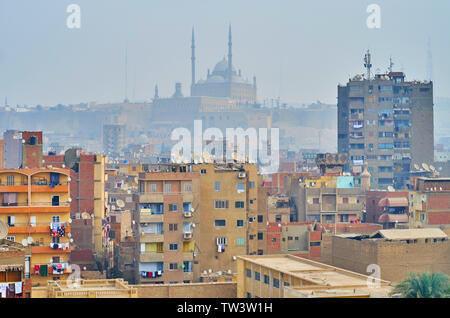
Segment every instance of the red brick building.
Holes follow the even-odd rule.
[[[394,192],[384,191],[368,191],[366,194],[366,222],[382,224],[385,229],[397,227],[402,225],[407,226],[409,219],[409,192],[402,192],[398,191]]]

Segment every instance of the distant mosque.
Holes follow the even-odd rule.
[[[238,73],[232,63],[232,40],[231,25],[229,26],[228,45],[228,59],[224,58],[216,64],[212,73],[211,74],[208,68],[207,78],[196,81],[196,68],[195,63],[196,59],[195,54],[195,46],[194,29],[192,29],[192,42],[191,47],[192,51],[191,62],[192,71],[191,96],[224,97],[234,99],[241,105],[248,105],[255,104],[257,99],[257,95],[256,76],[253,77],[253,83],[243,78],[239,69]]]

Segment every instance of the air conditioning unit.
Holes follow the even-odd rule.
[[[192,217],[192,212],[185,211],[184,213],[183,211],[184,217],[188,218],[191,217]]]
[[[239,172],[238,177],[238,178],[242,179],[246,177],[246,173],[244,172]]]
[[[183,235],[184,239],[191,239],[192,237],[192,232],[184,232]]]

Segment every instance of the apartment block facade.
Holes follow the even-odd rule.
[[[187,166],[175,166],[162,170],[139,174],[139,194],[135,195],[136,208],[135,223],[137,228],[135,237],[137,245],[135,261],[136,262],[135,281],[140,284],[153,283],[178,283],[198,281],[200,275],[198,267],[193,265],[199,253],[198,244],[200,237],[199,232],[201,227],[199,206],[200,202],[200,182],[199,173],[193,171]]]
[[[8,225],[8,240],[31,246],[31,259],[30,264],[31,280],[33,284],[41,284],[49,280],[65,280],[70,273],[69,259],[71,248],[69,240],[71,236],[70,202],[69,193],[70,171],[66,169],[56,169],[43,168],[39,169],[0,169],[0,194],[2,203],[0,207],[0,219]]]
[[[364,163],[368,163],[369,171],[372,176],[371,183],[373,189],[385,189],[389,186],[399,189],[407,188],[411,167],[415,164],[421,165],[423,163],[432,164],[434,160],[433,155],[434,140],[433,129],[433,82],[406,81],[404,72],[390,72],[386,74],[376,74],[373,78],[367,79],[357,76],[349,81],[345,86],[338,86],[338,153],[347,153],[349,162],[345,168],[357,177],[361,174]]]

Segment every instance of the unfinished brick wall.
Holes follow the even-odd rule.
[[[171,284],[159,285],[161,284],[132,285],[138,289],[138,297],[141,298],[237,298],[237,282],[224,282],[222,283],[204,283],[182,284]]]

